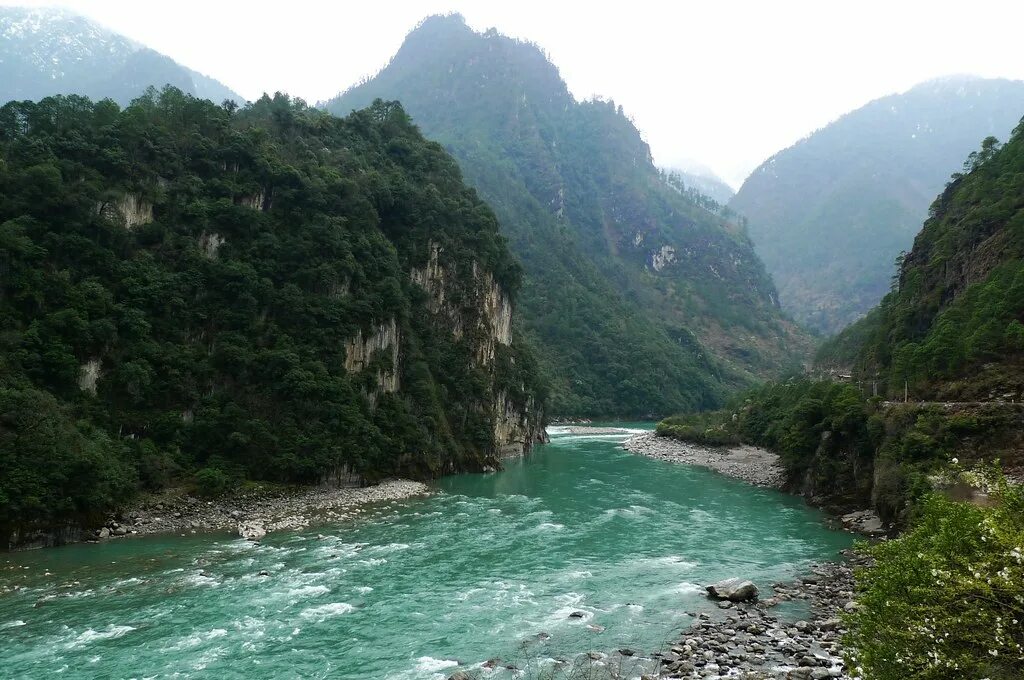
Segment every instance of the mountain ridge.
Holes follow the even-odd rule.
[[[750,237],[779,287],[783,306],[802,322],[821,332],[833,333],[866,313],[887,292],[895,258],[910,246],[931,202],[951,173],[959,169],[964,157],[987,135],[1007,136],[1024,108],[1024,81],[951,76],[927,81],[901,93],[881,97],[843,116],[769,158],[750,175],[728,206],[748,218]]]
[[[457,15],[428,17],[412,31],[396,54],[379,73],[327,103],[326,108],[339,115],[379,98],[400,100],[426,135],[440,142],[459,160],[467,179],[497,211],[503,231],[527,271],[521,309],[526,324],[556,380],[555,413],[574,415],[641,414],[667,413],[682,406],[713,405],[730,386],[742,384],[788,365],[806,345],[778,314],[774,289],[741,228],[691,201],[664,181],[636,127],[615,102],[598,99],[577,101],[541,50],[533,44],[504,36],[492,29],[477,34]],[[632,329],[625,334],[611,319]]]
[[[189,93],[218,103],[228,99],[244,105],[245,98],[213,78],[178,63],[166,56],[72,11],[61,8],[0,7],[0,104],[13,100],[37,100],[56,94],[77,94],[95,99],[112,98],[123,106],[142,94],[148,86],[160,88],[169,84]]]

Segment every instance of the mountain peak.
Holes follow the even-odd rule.
[[[63,8],[2,7],[0,11],[0,104],[10,100],[36,100],[55,94],[81,94],[94,99],[111,98],[123,105],[142,94],[146,87],[172,85],[197,96],[219,102],[224,99],[245,100],[225,86],[85,17]]]

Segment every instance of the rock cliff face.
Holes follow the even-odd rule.
[[[444,249],[439,243],[430,242],[427,262],[423,267],[412,268],[410,280],[427,293],[427,307],[434,318],[434,323],[450,332],[456,340],[464,340],[472,346],[474,365],[488,376],[489,388],[495,394],[492,409],[495,452],[498,457],[522,455],[535,443],[545,441],[543,409],[538,406],[532,394],[523,399],[514,399],[507,389],[497,388],[498,376],[496,368],[499,350],[512,346],[512,324],[513,310],[511,300],[489,271],[485,271],[476,260],[472,261],[468,276],[463,277],[449,264],[444,264]]]

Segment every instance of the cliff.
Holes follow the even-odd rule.
[[[496,466],[502,456],[521,454],[543,438],[546,394],[528,343],[518,331],[514,308],[521,275],[490,210],[463,183],[457,167],[441,147],[422,138],[398,104],[382,102],[341,120],[277,95],[235,112],[169,89],[122,110],[76,97],[10,104],[0,109],[0,316],[0,530],[94,519],[138,490],[183,483],[213,494],[249,479],[310,483],[332,480],[355,484],[394,475],[424,477]]]

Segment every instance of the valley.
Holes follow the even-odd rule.
[[[306,3],[232,14],[224,6],[118,5],[67,0],[68,8],[0,6],[0,538],[0,675],[22,678],[319,677],[431,680],[849,680],[1020,680],[1024,673],[1024,86],[1009,15],[971,31],[983,8],[952,14],[939,7],[855,29],[866,14],[744,3],[738,12],[710,3],[587,10],[587,31],[567,6],[454,3],[456,11],[422,17],[417,8]]]

